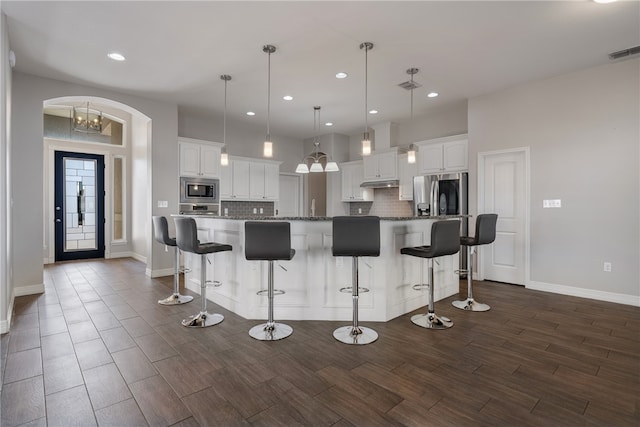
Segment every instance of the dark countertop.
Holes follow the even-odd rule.
[[[229,220],[251,220],[294,221],[331,221],[333,217],[284,217],[262,216],[225,216],[203,215],[182,215],[197,218],[224,219]],[[471,215],[445,215],[434,217],[429,216],[409,217],[382,217],[379,219],[386,221],[393,221],[416,220],[429,219],[433,220],[471,217]]]

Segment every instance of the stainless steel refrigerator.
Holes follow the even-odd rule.
[[[468,235],[468,191],[468,173],[450,173],[448,174],[443,174],[420,176],[414,177],[414,215],[436,217],[448,215],[464,215],[461,219],[461,228],[460,233],[462,237]],[[460,250],[460,270],[467,270],[467,257],[466,250]],[[467,275],[461,275],[463,279]]]

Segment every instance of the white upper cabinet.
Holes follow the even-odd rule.
[[[279,197],[279,162],[258,160],[259,159],[237,158],[230,157],[229,166],[222,166],[221,183],[221,199],[226,200],[251,201],[277,201]]]
[[[363,177],[365,181],[380,181],[385,180],[398,179],[398,157],[397,148],[393,148],[389,150],[379,151],[374,152],[370,155],[363,158],[364,173]]]
[[[180,171],[180,176],[189,177],[212,178],[220,178],[220,157],[221,149],[220,144],[186,138],[178,138],[180,151],[179,157]]]
[[[413,200],[413,178],[417,175],[418,171],[417,163],[409,164],[407,161],[407,154],[398,154],[399,194],[399,200]]]
[[[350,202],[359,201],[368,201],[373,200],[373,193],[372,189],[365,189],[359,186],[363,182],[364,170],[363,161],[355,161],[340,164],[342,201]]]
[[[417,159],[418,157],[418,174],[421,175],[465,171],[468,169],[468,145],[467,134],[450,137],[442,138],[426,141],[416,142],[415,144],[418,148]]]

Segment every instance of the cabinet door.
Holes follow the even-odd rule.
[[[419,170],[420,174],[439,173],[443,170],[443,144],[421,145],[418,151],[419,165]]]
[[[264,164],[264,198],[268,200],[279,200],[279,165],[275,164]]]
[[[351,200],[362,201],[360,200],[365,200],[363,188],[359,186],[363,182],[364,174],[364,167],[363,163],[359,163],[352,166],[351,171],[351,192],[352,196]]]
[[[417,173],[417,163],[411,164],[407,163],[407,154],[403,154],[398,156],[398,164],[399,186],[399,200],[413,200],[413,178]]]
[[[200,170],[201,176],[208,178],[218,178],[220,174],[220,148],[212,146],[204,145],[200,145]]]
[[[250,195],[249,180],[249,162],[242,160],[233,160],[232,181],[232,198],[237,199],[248,200]]]
[[[369,181],[373,181],[379,179],[379,168],[378,155],[372,154],[368,156],[363,156],[363,179]]]
[[[340,165],[341,181],[341,187],[342,201],[352,201],[352,189],[353,188],[352,179],[351,165]]]
[[[265,195],[265,184],[264,180],[265,172],[265,164],[261,163],[251,162],[249,164],[249,195],[250,199],[255,200],[263,200]]]
[[[445,170],[450,171],[468,170],[468,157],[467,153],[468,145],[467,140],[462,140],[460,141],[452,141],[444,144],[443,157],[444,164],[443,166]]]
[[[200,145],[192,143],[182,142],[180,144],[180,176],[191,177],[200,177]]]
[[[398,176],[398,168],[397,170],[398,157],[397,152],[389,152],[376,155],[378,162],[378,177],[381,179],[396,179]]]
[[[232,196],[233,162],[231,162],[226,166],[220,166],[220,199],[230,199]]]

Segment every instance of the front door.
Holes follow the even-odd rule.
[[[525,285],[526,213],[526,191],[528,186],[526,168],[526,150],[491,153],[479,153],[480,161],[479,175],[480,185],[479,204],[478,209],[480,213],[498,213],[495,242],[485,248],[481,246],[479,250],[482,258],[483,279],[521,285]]]
[[[104,156],[90,154],[56,151],[55,156],[55,260],[58,261],[104,257]]]

